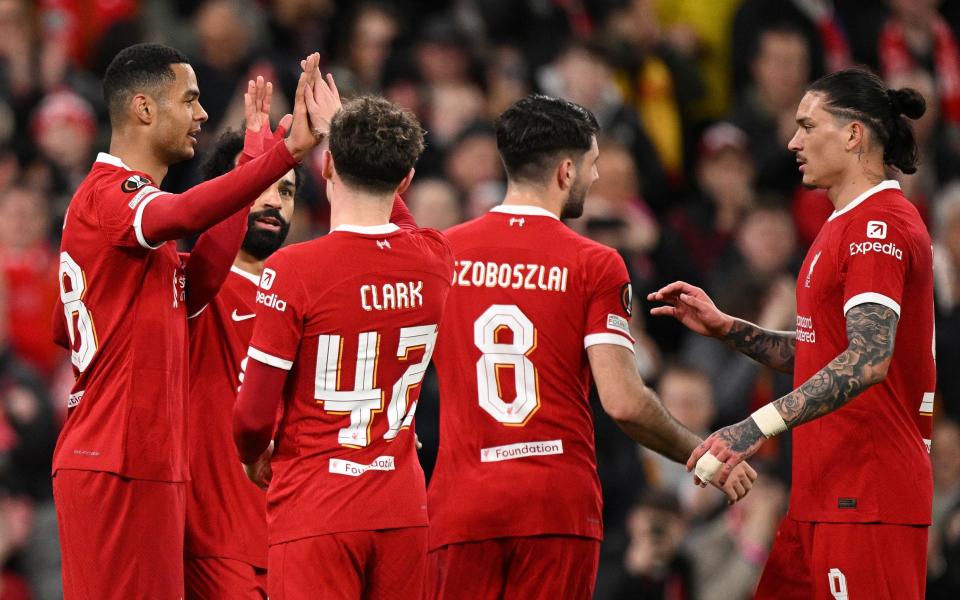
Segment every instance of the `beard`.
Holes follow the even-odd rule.
[[[582,216],[586,196],[589,189],[589,184],[585,185],[581,185],[578,178],[574,182],[571,188],[570,194],[567,200],[562,207],[560,217],[562,219],[572,218],[574,219]]]
[[[290,223],[282,217],[278,208],[268,208],[263,210],[250,213],[248,217],[248,228],[241,249],[258,260],[264,260],[281,247],[289,232]],[[257,218],[272,217],[279,221],[281,227],[276,232],[263,229],[257,225]]]

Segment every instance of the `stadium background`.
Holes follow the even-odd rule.
[[[794,129],[794,110],[808,81],[855,62],[870,65],[894,87],[913,86],[928,99],[928,114],[915,125],[924,161],[916,175],[899,178],[907,197],[917,205],[935,240],[938,393],[933,455],[935,494],[929,553],[929,598],[960,598],[960,239],[960,1],[917,0],[476,0],[367,2],[348,0],[0,0],[0,385],[0,600],[60,598],[58,552],[48,467],[72,377],[67,357],[49,342],[56,283],[58,232],[70,196],[110,137],[99,81],[112,55],[132,42],[161,41],[186,51],[195,66],[209,120],[202,133],[200,158],[221,130],[242,124],[242,93],[247,79],[259,73],[276,82],[275,113],[286,112],[302,55],[319,48],[343,95],[377,92],[417,112],[427,131],[428,146],[406,199],[421,225],[442,229],[482,213],[500,200],[504,185],[491,120],[513,101],[534,90],[565,97],[591,108],[602,124],[600,179],[590,192],[584,217],[570,225],[622,252],[634,282],[638,366],[675,416],[700,435],[739,419],[790,389],[790,379],[762,368],[718,343],[688,334],[671,321],[646,316],[645,293],[677,278],[705,286],[723,310],[778,329],[793,329],[793,286],[801,258],[832,206],[822,193],[802,190],[793,156],[784,148]],[[719,491],[694,488],[682,468],[638,449],[597,409],[597,457],[604,490],[606,531],[596,599],[737,599],[749,598],[788,496],[790,436],[766,444],[754,463],[763,474],[747,500],[725,511]],[[297,241],[326,232],[328,214],[312,157],[290,235]],[[417,418],[424,467],[429,475],[436,452],[438,396],[434,377],[427,377]],[[163,187],[178,192],[197,180],[197,160],[173,168]]]

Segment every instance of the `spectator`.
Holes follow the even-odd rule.
[[[753,209],[746,217],[736,236],[736,247],[712,277],[707,288],[721,310],[739,315],[772,330],[793,330],[795,316],[794,277],[791,271],[795,257],[794,233],[789,214],[779,207],[762,205]],[[727,423],[745,418],[754,406],[758,407],[779,396],[778,390],[789,391],[791,382],[789,377],[765,368],[735,351],[704,337],[690,334],[685,339],[681,355],[686,363],[698,365],[711,379],[716,400],[717,422]]]
[[[960,375],[955,367],[960,361],[960,342],[956,332],[960,330],[960,183],[954,183],[944,189],[936,201],[934,237],[934,264],[936,319],[937,380],[943,412],[955,421],[960,421]]]
[[[797,105],[809,81],[811,66],[809,42],[800,29],[791,22],[767,26],[758,33],[750,65],[752,80],[741,93],[729,118],[730,122],[739,127],[747,134],[750,149],[757,171],[757,185],[759,189],[777,191],[788,196],[800,181],[794,155],[787,150],[787,145],[796,128],[795,118]]]
[[[749,495],[692,536],[687,546],[691,560],[695,566],[696,598],[703,600],[745,600],[752,598],[763,566],[771,546],[780,521],[786,511],[788,495],[786,486],[772,470],[761,463],[758,469],[759,477]]]
[[[382,88],[382,80],[384,68],[395,41],[401,32],[400,20],[394,8],[389,4],[382,2],[363,2],[356,8],[347,25],[347,32],[340,46],[338,54],[340,58],[337,65],[331,68],[341,94],[347,96],[379,92]]]
[[[597,117],[603,135],[612,139],[629,149],[638,170],[643,196],[653,209],[658,212],[667,206],[669,196],[664,171],[654,146],[634,110],[625,105],[614,80],[613,73],[604,49],[595,43],[572,43],[554,62],[540,70],[537,77],[540,88],[544,93],[565,98],[586,107]]]
[[[417,179],[411,186],[405,195],[408,206],[416,221],[420,227],[436,229],[442,231],[462,222],[463,217],[456,189],[447,181],[440,179]]]
[[[0,272],[9,295],[6,304],[7,309],[3,315],[9,325],[5,339],[22,359],[45,376],[49,376],[64,361],[64,352],[50,342],[53,336],[51,316],[58,299],[57,275],[58,263],[56,252],[49,240],[50,223],[47,204],[38,192],[26,187],[12,187],[0,193]]]
[[[693,566],[689,558],[680,550],[687,526],[676,498],[667,493],[655,492],[645,492],[627,517],[627,528],[629,535],[629,544],[623,559],[624,572],[616,592],[607,597],[613,600],[661,599],[676,600],[691,597],[693,593]]]

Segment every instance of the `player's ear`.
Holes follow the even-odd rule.
[[[851,121],[848,125],[846,129],[847,138],[845,146],[846,150],[851,151],[864,143],[865,128],[862,122],[856,121]]]
[[[569,158],[564,158],[558,166],[556,172],[556,176],[558,187],[562,190],[566,190],[570,188],[575,179],[576,173],[576,169],[573,161]]]
[[[415,169],[412,167],[408,173],[400,183],[397,188],[395,192],[396,195],[402,194],[408,189],[411,184],[415,174]]]
[[[133,114],[140,123],[147,125],[153,122],[156,116],[156,104],[151,97],[141,93],[133,95],[130,101],[130,108]]]
[[[332,179],[334,171],[334,167],[332,154],[327,148],[323,153],[321,160],[321,175],[326,180]]]

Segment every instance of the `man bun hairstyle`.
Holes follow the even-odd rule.
[[[825,110],[838,117],[863,122],[873,133],[882,145],[884,152],[884,162],[906,174],[916,173],[919,153],[912,126],[906,119],[916,120],[924,115],[926,108],[926,102],[922,95],[912,88],[888,89],[881,78],[866,68],[856,67],[835,72],[821,78],[808,87],[808,92],[822,93],[826,98]]]
[[[346,102],[331,120],[329,146],[338,175],[348,184],[376,194],[393,191],[413,168],[424,149],[424,131],[413,113],[382,98],[366,95]]]
[[[508,177],[512,180],[543,182],[557,161],[566,155],[576,158],[590,150],[593,138],[599,132],[599,125],[595,116],[587,109],[568,100],[537,94],[519,100],[501,114],[495,124],[497,144]]]
[[[154,94],[165,85],[172,83],[177,78],[170,65],[180,63],[189,64],[189,59],[178,50],[161,44],[145,43],[127,47],[118,53],[111,62],[105,73],[102,84],[104,100],[107,105],[111,123],[115,125],[121,122],[129,99],[136,93],[143,92]]]

